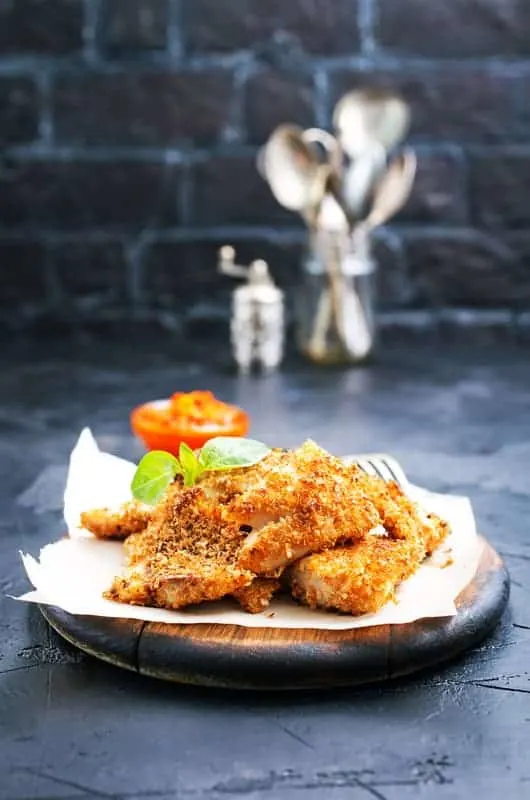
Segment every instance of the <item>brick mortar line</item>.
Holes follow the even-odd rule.
[[[282,226],[267,224],[260,225],[243,223],[218,225],[154,226],[146,228],[149,235],[156,239],[164,239],[168,241],[208,241],[220,236],[233,236],[242,240],[247,239],[267,237],[278,241],[303,241],[308,238],[305,228],[286,225]],[[374,235],[376,239],[391,237],[411,236],[429,239],[460,238],[464,241],[478,236],[501,241],[506,237],[530,235],[527,228],[507,228],[475,227],[468,224],[427,224],[419,222],[403,222],[380,227]],[[33,228],[27,225],[3,227],[0,223],[0,242],[33,239],[63,238],[67,240],[100,237],[105,240],[112,238],[124,239],[138,235],[138,228],[127,228],[127,225],[103,228],[99,226],[62,229],[58,228]]]
[[[358,0],[358,24],[361,41],[361,51],[364,56],[371,57],[375,54],[377,47],[375,35],[375,27],[377,8],[375,4],[375,0]]]
[[[255,156],[263,145],[244,142],[220,142],[207,147],[201,146],[191,148],[162,145],[135,146],[104,144],[106,145],[82,145],[38,140],[27,144],[14,144],[4,147],[2,152],[4,156],[30,160],[39,160],[45,158],[65,160],[101,160],[106,161],[113,158],[125,158],[150,160],[155,159],[163,161],[168,158],[173,159],[177,158],[183,163],[198,163],[213,158],[228,158],[240,156]],[[420,144],[417,151],[426,154],[447,154],[463,150],[454,145],[441,145],[432,147]]]
[[[46,138],[41,138],[27,144],[14,144],[3,147],[3,157],[25,160],[29,162],[42,160],[106,162],[119,159],[143,162],[166,162],[188,164],[199,164],[210,159],[223,158],[252,157],[256,155],[262,145],[239,140],[219,141],[207,146],[197,146],[191,148],[167,145],[128,145],[104,144],[96,145],[64,144],[51,140],[51,134]],[[461,166],[465,165],[468,158],[530,158],[530,145],[510,142],[484,145],[468,143],[460,141],[430,140],[409,138],[407,145],[413,148],[420,157],[439,156],[444,155],[453,157]],[[325,125],[329,112],[322,99],[317,114]]]
[[[168,0],[168,22],[166,32],[166,48],[169,61],[176,64],[182,63],[185,51],[185,47],[183,17],[183,10],[181,0]]]
[[[241,242],[262,239],[281,244],[302,244],[307,239],[303,229],[289,228],[280,229],[266,226],[221,226],[199,227],[181,227],[166,228],[146,227],[141,232],[143,242],[148,244],[162,242],[167,243],[208,242],[231,237]],[[36,244],[89,242],[98,243],[109,243],[113,242],[132,243],[139,239],[139,229],[109,228],[103,231],[98,228],[63,230],[53,230],[31,229],[26,225],[16,229],[5,229],[0,226],[0,244],[31,242]]]
[[[309,61],[320,68],[331,71],[349,69],[355,70],[360,69],[364,71],[368,69],[397,72],[407,72],[419,70],[425,70],[432,72],[458,69],[465,73],[482,69],[495,72],[496,74],[517,77],[526,77],[530,70],[530,57],[520,58],[491,57],[485,58],[442,58],[422,57],[407,55],[393,55],[380,50],[375,50],[369,54],[343,55],[327,56],[313,55],[309,57]]]
[[[92,65],[98,63],[100,54],[98,38],[99,38],[100,26],[102,22],[102,13],[103,9],[101,0],[84,0],[83,48],[83,55],[87,65]]]
[[[237,244],[256,241],[268,242],[279,247],[293,245],[302,247],[307,240],[305,230],[289,228],[282,229],[262,226],[223,226],[168,228],[152,227],[149,223],[142,227],[133,228],[126,225],[110,227],[103,231],[89,228],[68,230],[31,228],[27,225],[9,229],[0,227],[0,245],[17,245],[25,242],[44,246],[50,243],[58,245],[79,244],[103,244],[116,242],[130,245],[140,242],[142,249],[159,244],[203,244],[224,240]],[[501,254],[515,264],[520,260],[512,247],[519,241],[530,238],[527,230],[513,229],[498,231],[496,236],[489,229],[473,228],[430,228],[426,234],[421,225],[403,227],[394,226],[382,229],[374,236],[375,242],[386,244],[407,263],[407,246],[419,242],[438,244],[445,242],[468,244],[480,244],[491,249],[491,253]]]
[[[35,80],[38,87],[39,100],[38,115],[38,137],[33,146],[37,146],[46,147],[51,146],[54,138],[54,128],[53,113],[51,91],[51,85],[48,73],[42,72],[35,75]]]
[[[313,112],[315,116],[315,121],[318,127],[328,128],[328,122],[331,116],[331,111],[330,107],[331,103],[330,99],[329,78],[326,72],[318,69],[313,72]]]
[[[194,54],[187,57],[173,56],[162,51],[117,57],[106,57],[97,46],[97,17],[92,17],[86,27],[84,50],[65,55],[38,55],[0,56],[0,75],[26,74],[44,70],[72,75],[92,73],[111,74],[118,73],[163,71],[172,72],[220,69],[233,69],[252,60],[260,64],[259,47],[242,49],[228,53]],[[302,67],[332,71],[346,69],[403,71],[426,70],[435,72],[458,68],[464,72],[482,69],[511,77],[527,77],[530,71],[530,58],[513,58],[496,56],[480,58],[437,58],[406,55],[393,55],[377,49],[367,54],[325,56],[303,52]]]
[[[252,156],[260,149],[254,145],[238,144],[230,145],[222,144],[209,148],[195,148],[190,150],[167,146],[136,146],[102,145],[93,146],[53,144],[38,141],[27,145],[14,145],[6,148],[3,152],[4,157],[20,159],[29,162],[43,160],[73,162],[110,162],[122,160],[135,162],[156,163],[190,164],[199,163],[212,157]]]
[[[198,59],[175,62],[157,53],[147,56],[136,56],[118,59],[107,59],[95,54],[89,61],[80,53],[74,56],[38,56],[10,57],[0,58],[0,77],[30,76],[43,71],[50,73],[54,77],[72,77],[124,75],[124,76],[160,73],[165,74],[197,73],[215,71],[233,71],[254,56],[249,52],[242,55],[218,58],[206,61]]]
[[[163,143],[156,145],[98,144],[71,144],[50,140],[39,139],[29,143],[7,145],[2,149],[3,156],[32,160],[37,160],[45,158],[67,160],[109,160],[113,158],[128,158],[140,160],[163,160],[168,157],[179,161],[192,163],[214,157],[225,157],[253,155],[260,149],[263,143],[253,143],[240,138],[226,141],[219,140],[207,145],[199,145],[190,147]],[[451,155],[463,163],[467,158],[500,157],[530,158],[530,145],[520,141],[500,141],[496,143],[486,144],[463,140],[435,139],[411,136],[407,141],[407,146],[412,147],[420,156]],[[331,130],[331,126],[327,124],[330,112],[324,89],[323,94],[315,104],[317,116],[322,122],[323,126]],[[43,84],[47,86],[45,75]]]
[[[228,117],[221,131],[220,136],[221,143],[225,146],[239,146],[243,144],[248,135],[246,130],[245,109],[245,91],[248,80],[254,75],[255,70],[253,62],[249,61],[239,65],[234,72],[232,82],[232,96],[229,102],[229,110]]]

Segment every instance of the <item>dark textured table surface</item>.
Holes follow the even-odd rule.
[[[0,356],[0,592],[0,799],[197,798],[249,797],[253,800],[280,800],[299,797],[328,800],[491,797],[504,799],[530,797],[530,609],[530,529],[530,369],[527,347],[511,343],[482,345],[394,343],[371,368],[320,372],[296,363],[266,380],[235,378],[211,350],[186,352],[187,361],[177,346],[116,347],[109,344],[10,346]],[[127,412],[134,403],[175,390],[208,387],[224,398],[241,403],[253,413],[253,435],[272,444],[292,445],[310,436],[335,453],[384,450],[397,454],[413,480],[433,489],[467,494],[473,499],[480,528],[506,558],[512,577],[511,609],[493,636],[456,663],[407,680],[366,688],[319,693],[239,694],[165,684],[120,671],[73,650],[50,631],[37,610],[5,597],[27,588],[18,555],[20,549],[37,554],[41,545],[62,533],[60,507],[66,459],[82,425],[90,424],[103,447],[132,458],[141,453],[128,431]]]

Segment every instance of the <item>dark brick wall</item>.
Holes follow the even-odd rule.
[[[254,168],[257,149],[280,120],[328,126],[333,105],[342,92],[360,84],[390,85],[402,91],[414,108],[412,139],[419,156],[419,172],[413,198],[398,219],[377,235],[382,307],[404,319],[407,312],[469,321],[478,310],[497,319],[527,319],[530,306],[530,3],[526,0],[239,0],[0,0],[0,319],[17,328],[48,320],[158,319],[178,329],[183,319],[195,322],[225,314],[230,285],[215,273],[215,248],[226,242],[234,243],[244,258],[266,257],[282,286],[293,286],[304,231],[298,219],[277,205]]]

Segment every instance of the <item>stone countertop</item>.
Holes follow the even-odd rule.
[[[119,798],[125,800],[244,797],[254,800],[375,798],[389,800],[468,798],[472,795],[520,799],[530,792],[530,687],[529,534],[530,494],[530,373],[527,350],[520,344],[408,343],[396,341],[368,368],[320,371],[292,361],[279,374],[263,379],[234,377],[223,358],[205,347],[179,354],[176,346],[72,345],[9,346],[0,356],[0,471],[3,514],[0,518],[0,800]],[[512,606],[494,635],[460,661],[409,679],[372,687],[338,691],[279,694],[230,693],[161,683],[124,672],[79,653],[50,631],[37,610],[5,597],[27,588],[17,551],[38,552],[40,546],[61,534],[61,494],[67,456],[82,426],[90,424],[103,448],[134,458],[141,452],[129,433],[127,415],[133,404],[178,389],[206,388],[249,409],[254,423],[251,434],[274,445],[293,445],[310,436],[335,453],[383,450],[396,454],[413,480],[433,490],[464,493],[472,497],[480,527],[504,556],[512,575]]]

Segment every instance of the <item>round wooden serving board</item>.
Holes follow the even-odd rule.
[[[475,577],[457,599],[458,614],[450,618],[428,619],[402,625],[388,625],[341,631],[259,628],[214,624],[164,624],[131,620],[71,615],[60,609],[42,606],[41,611],[52,627],[68,641],[93,656],[145,675],[182,683],[241,689],[301,689],[356,685],[403,676],[453,658],[485,637],[499,621],[509,596],[509,578],[503,562],[491,546],[483,539],[484,547]]]

